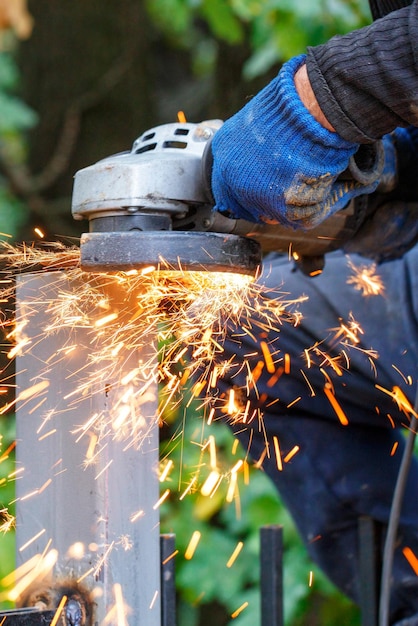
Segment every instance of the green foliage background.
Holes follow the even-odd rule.
[[[161,446],[163,459],[168,453],[176,468],[161,488],[171,487],[172,496],[161,508],[161,531],[176,533],[178,553],[177,562],[178,620],[179,626],[197,626],[214,623],[213,615],[218,615],[217,625],[255,626],[259,623],[258,560],[259,528],[266,524],[283,524],[285,528],[285,607],[287,625],[355,626],[360,623],[356,609],[341,596],[309,561],[290,519],[271,484],[260,471],[251,471],[249,485],[240,485],[240,515],[235,503],[225,504],[226,478],[213,498],[203,498],[198,489],[181,501],[177,498],[201,465],[201,444],[212,432],[216,438],[219,462],[226,476],[238,457],[232,454],[232,436],[226,426],[219,424],[204,428],[201,416],[191,408],[184,417],[180,408],[178,413],[168,416],[169,427],[165,430]],[[248,42],[250,53],[243,67],[242,80],[262,75],[273,66],[305,50],[306,46],[319,44],[338,32],[342,33],[361,26],[370,19],[366,0],[181,0],[146,0],[148,11],[161,35],[176,47],[192,50],[196,73],[212,73],[216,62],[219,40],[232,45]],[[25,163],[27,130],[36,124],[36,117],[19,95],[19,75],[12,50],[0,52],[0,157],[16,163]],[[30,211],[15,195],[6,178],[0,172],[0,239],[15,240]],[[13,482],[6,479],[13,470],[13,454],[0,463],[0,509],[13,501]],[[1,538],[0,579],[13,568],[14,548],[13,533],[8,533]],[[14,416],[1,416],[0,456],[14,438]],[[184,559],[184,551],[194,530],[199,530],[202,537],[194,558],[189,561]],[[225,564],[239,541],[245,545],[234,565],[229,570]],[[249,606],[234,621],[229,617],[245,601]],[[310,570],[314,570],[314,583],[310,588],[308,583]],[[201,485],[207,471],[204,467],[198,476]],[[184,422],[184,434],[176,434]]]
[[[0,154],[2,158],[18,163],[23,163],[26,155],[25,144],[25,132],[36,124],[36,115],[19,96],[19,73],[12,51],[2,51],[0,55]],[[17,198],[4,177],[0,175],[0,240],[14,240],[18,234],[21,227],[25,222],[29,213],[29,208]]]
[[[286,0],[147,0],[147,7],[154,22],[165,36],[175,41],[177,45],[193,49],[196,56],[198,68],[202,56],[208,55],[209,50],[216,50],[216,41],[222,40],[234,46],[248,40],[251,53],[243,68],[243,78],[250,78],[263,74],[273,66],[305,51],[307,47],[323,43],[335,34],[341,34],[362,26],[371,21],[367,0]],[[207,36],[202,38],[202,30],[199,26],[203,20],[207,27]]]

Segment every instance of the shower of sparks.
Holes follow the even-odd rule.
[[[85,466],[94,465],[104,449],[109,436],[129,447],[139,448],[147,439],[153,426],[162,424],[165,413],[180,404],[187,406],[198,399],[208,425],[223,415],[233,424],[258,424],[263,433],[263,399],[256,388],[260,376],[267,376],[267,389],[280,385],[280,379],[297,369],[296,358],[280,351],[280,342],[270,341],[270,334],[279,336],[284,322],[297,326],[302,320],[297,305],[305,299],[291,300],[284,294],[271,296],[263,286],[240,274],[173,271],[152,266],[146,270],[93,275],[80,270],[80,249],[47,243],[41,248],[3,244],[0,262],[5,269],[5,280],[0,281],[0,300],[13,308],[15,296],[13,274],[29,272],[55,272],[50,294],[34,292],[33,299],[19,303],[19,316],[5,315],[1,322],[8,342],[14,344],[7,354],[10,360],[30,352],[33,347],[64,329],[68,332],[64,344],[40,365],[39,374],[26,389],[19,390],[14,401],[7,398],[0,407],[0,415],[12,410],[17,402],[30,405],[29,412],[41,411],[49,389],[48,374],[58,364],[70,362],[77,353],[79,335],[88,347],[87,361],[69,375],[75,385],[64,399],[71,410],[84,400],[104,391],[111,400],[107,409],[93,413],[73,431],[74,441],[85,444]],[[350,364],[350,349],[362,350],[371,361],[378,355],[361,347],[363,331],[351,315],[335,329],[330,329],[329,344],[317,343],[303,351],[306,372],[300,369],[311,397],[322,390],[314,390],[309,380],[309,371],[316,366],[326,378],[323,391],[342,424],[347,425],[348,419],[335,396],[332,377],[341,377]],[[192,493],[211,498],[223,482],[227,481],[226,502],[240,506],[238,478],[248,485],[250,463],[239,459],[229,471],[221,468],[213,435],[200,442],[202,462],[194,475],[182,484],[181,500]],[[347,281],[365,296],[383,294],[384,288],[374,266],[351,267],[353,274]],[[285,456],[276,436],[262,453],[256,467],[261,465],[265,457],[274,457],[279,472],[300,450],[296,444]],[[108,622],[126,624],[126,612],[119,591],[115,589],[115,605],[107,617]],[[50,408],[42,414],[38,431],[39,439],[54,437],[53,412]],[[47,315],[38,337],[29,337],[28,326],[40,303]],[[224,357],[223,342],[231,327],[237,346],[237,356]],[[258,341],[258,360],[251,354],[239,354],[238,346],[247,338]],[[162,483],[170,479],[174,462],[165,458],[157,478]],[[183,557],[192,559],[202,535],[195,530]],[[99,562],[79,579],[98,573],[114,546],[112,542]],[[219,393],[218,386],[224,376],[240,381],[225,394]],[[172,493],[172,488],[164,490],[153,508],[159,508]],[[128,551],[132,542],[127,535],[118,539],[117,545]],[[126,513],[134,524],[146,514],[143,510]],[[394,396],[401,409],[406,410],[406,403],[399,393],[381,390]],[[243,547],[240,541],[226,566],[230,568]],[[7,511],[0,511],[0,530],[7,530]],[[47,483],[21,499],[28,498],[47,488]],[[231,617],[236,618],[249,604],[244,603]],[[97,478],[112,464],[111,458]],[[9,388],[4,379],[0,392]],[[299,403],[299,395],[288,406]],[[158,385],[158,400],[154,391]]]
[[[72,391],[64,398],[70,407],[76,407],[78,402],[105,389],[112,395],[112,410],[92,414],[74,433],[77,441],[88,438],[85,465],[94,463],[101,450],[101,439],[108,434],[130,446],[139,447],[160,415],[169,407],[177,404],[190,381],[194,380],[190,393],[195,398],[215,388],[218,380],[231,368],[232,362],[222,362],[222,345],[228,323],[241,325],[251,335],[251,316],[255,313],[264,329],[277,328],[286,321],[297,325],[299,321],[296,302],[262,296],[261,289],[250,277],[238,274],[207,272],[183,272],[157,269],[100,275],[83,272],[79,266],[79,250],[58,244],[47,244],[41,248],[22,246],[18,249],[4,243],[0,259],[10,272],[64,270],[55,272],[53,295],[35,293],[32,301],[20,302],[20,311],[8,335],[8,340],[15,342],[8,355],[10,359],[31,350],[32,346],[63,329],[67,329],[70,335],[63,346],[48,358],[44,368],[46,373],[65,358],[71,359],[77,349],[76,332],[81,329],[89,345],[89,360],[73,375],[77,380]],[[7,413],[18,402],[35,402],[41,407],[49,385],[47,374],[43,377],[41,368],[38,380],[26,389],[20,390],[15,399],[0,406],[0,413]],[[46,320],[39,337],[29,338],[26,331],[32,315],[36,314],[39,299],[46,308]],[[261,343],[267,371],[275,373],[279,356],[271,346]],[[14,285],[7,283],[1,291],[2,298],[13,303]],[[160,389],[160,408],[157,416],[150,419],[150,414],[154,409],[156,383]],[[240,403],[235,402],[232,391],[227,412],[234,414],[241,412]],[[250,372],[251,386],[255,386],[259,373]],[[248,402],[241,415],[250,419]],[[40,437],[55,434],[52,427]],[[51,416],[46,412],[42,422],[47,423]],[[9,329],[12,322],[8,318],[3,325]],[[285,356],[285,366],[287,371],[289,358]]]

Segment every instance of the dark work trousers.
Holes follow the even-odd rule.
[[[222,357],[225,361],[234,355],[237,366],[232,366],[220,384],[219,395],[221,402],[234,387],[238,400],[244,405],[247,397],[251,399],[250,423],[244,424],[238,419],[232,428],[253,459],[258,460],[265,454],[262,466],[278,488],[283,501],[291,513],[312,558],[338,587],[356,602],[358,595],[358,562],[357,537],[359,516],[369,515],[386,527],[404,444],[404,434],[410,418],[390,393],[399,387],[413,405],[416,391],[418,354],[418,249],[413,249],[401,259],[378,266],[376,270],[385,285],[383,295],[366,296],[348,281],[354,275],[348,257],[338,252],[328,255],[324,272],[315,278],[306,277],[283,257],[267,257],[260,282],[266,286],[266,297],[289,299],[307,295],[307,300],[297,307],[304,319],[296,326],[286,321],[270,330],[254,316],[250,328],[230,327]],[[399,540],[394,562],[391,610],[392,622],[418,613],[418,578],[402,550],[407,546],[418,557],[418,464],[413,461],[399,527]],[[267,369],[260,342],[268,347],[280,376]],[[282,461],[297,445],[300,450],[279,469],[276,452],[279,447]],[[342,324],[356,331],[355,341],[345,338],[338,331]],[[265,364],[255,386],[249,381],[248,371],[260,371],[260,363]],[[364,258],[351,256],[350,261],[356,266],[369,264]],[[343,417],[338,418],[333,397],[342,411]],[[250,367],[241,367],[242,361],[248,361]],[[265,453],[267,441],[269,454]]]

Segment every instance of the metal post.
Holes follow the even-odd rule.
[[[261,626],[284,626],[283,609],[283,573],[282,568],[283,546],[283,530],[281,526],[267,526],[260,529],[260,553],[261,575]]]
[[[359,537],[359,562],[360,596],[359,601],[361,612],[361,626],[378,626],[378,614],[380,587],[381,565],[380,547],[381,533],[376,521],[369,517],[365,516],[359,519],[359,525],[358,529]]]
[[[161,557],[161,626],[176,626],[176,600],[175,577],[175,534],[163,534],[160,539]]]
[[[17,322],[25,318],[27,311],[31,310],[29,322],[22,332],[30,342],[17,360],[17,395],[20,400],[17,407],[17,470],[23,469],[17,484],[17,558],[18,564],[47,549],[57,549],[58,557],[53,576],[56,581],[80,581],[93,595],[96,608],[93,622],[101,623],[107,614],[109,623],[115,623],[115,601],[122,599],[128,610],[125,623],[131,626],[160,626],[160,582],[159,515],[155,505],[159,498],[158,462],[157,383],[147,380],[147,403],[141,409],[146,412],[147,430],[141,445],[126,448],[126,442],[116,440],[111,428],[101,434],[101,450],[93,464],[85,466],[88,437],[77,442],[73,432],[99,411],[110,415],[118,392],[110,379],[104,388],[75,402],[72,394],[79,383],[90,377],[94,387],[96,364],[89,362],[91,335],[87,329],[62,329],[45,338],[44,329],[50,317],[48,306],[57,296],[58,290],[63,288],[62,277],[58,288],[56,272],[19,277],[17,287]],[[148,362],[154,343],[150,336],[150,347],[133,357],[137,368],[141,358]],[[25,398],[24,390],[32,389],[39,384],[39,394]],[[132,357],[127,356],[124,367],[132,368]]]

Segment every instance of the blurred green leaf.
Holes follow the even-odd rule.
[[[0,91],[0,133],[4,133],[17,130],[24,130],[32,127],[36,121],[36,116],[32,110],[16,97],[12,96]]]
[[[167,39],[174,41],[178,45],[187,46],[192,36],[193,28],[192,24],[193,20],[193,11],[186,0],[146,0],[147,9],[154,23],[164,34]]]
[[[236,44],[242,42],[244,34],[242,26],[239,20],[232,10],[230,4],[225,0],[203,0],[200,10],[201,16],[206,19],[213,35],[231,44]]]
[[[9,91],[17,88],[19,84],[19,74],[15,63],[12,56],[8,53],[0,53],[0,89]]]

